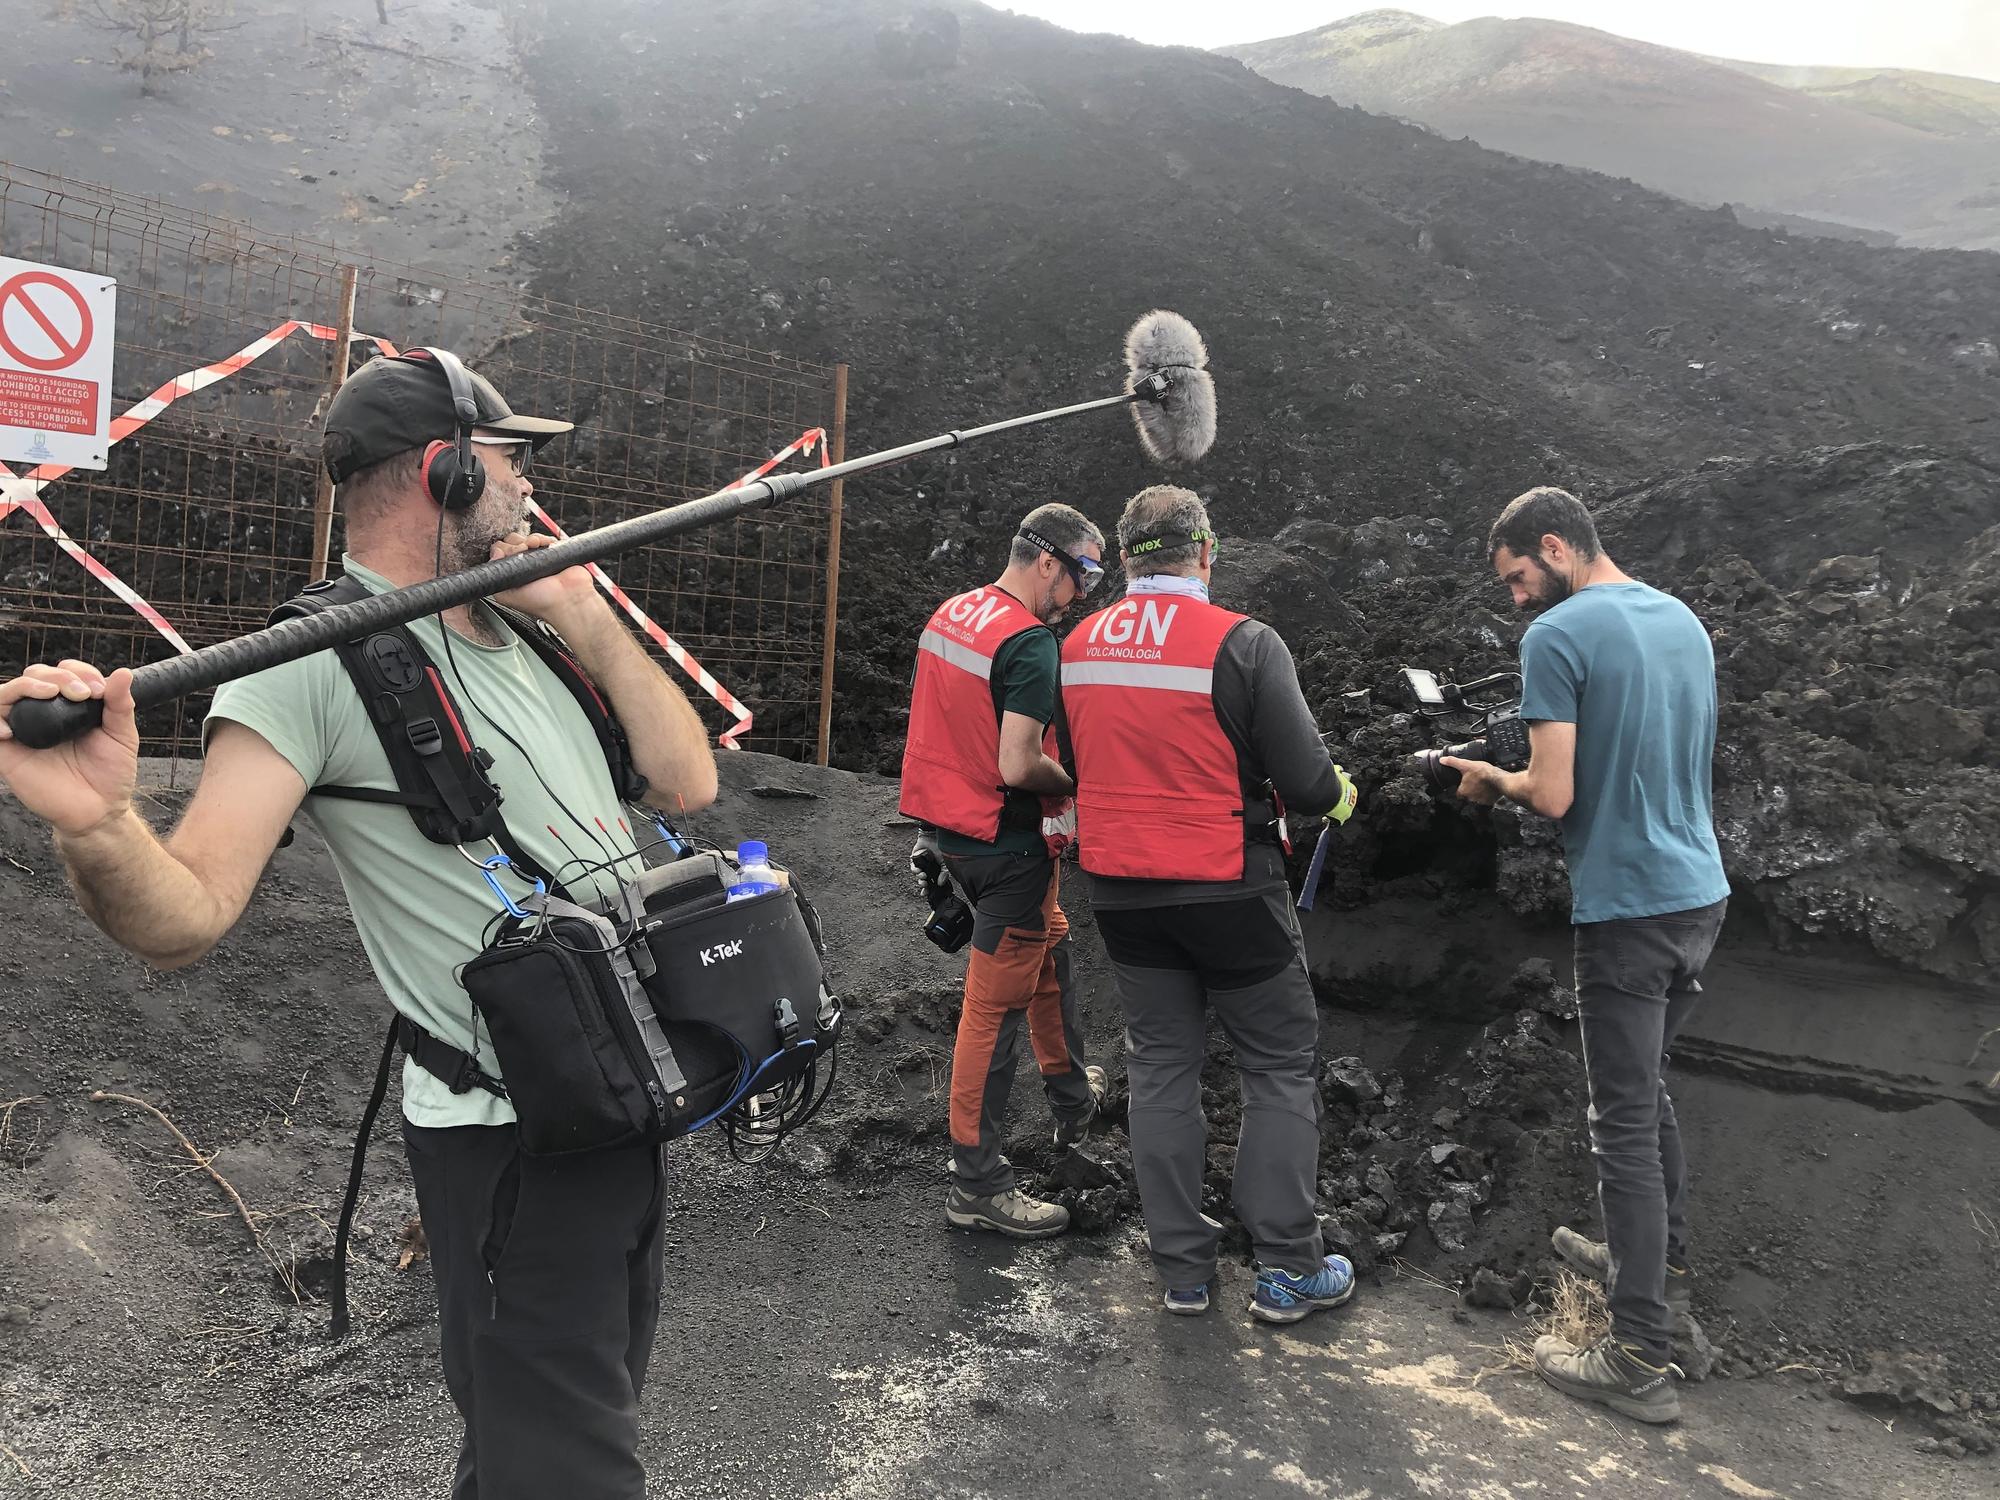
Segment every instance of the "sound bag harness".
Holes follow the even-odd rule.
[[[315,785],[310,794],[404,805],[426,840],[451,846],[479,867],[500,905],[497,929],[459,975],[503,1077],[398,1013],[392,1021],[357,1136],[334,1247],[332,1335],[347,1333],[346,1258],[366,1155],[397,1047],[457,1095],[478,1087],[512,1103],[525,1153],[549,1156],[665,1141],[716,1124],[738,1160],[759,1161],[815,1115],[835,1083],[842,1009],[825,984],[823,933],[816,913],[796,884],[731,901],[732,866],[718,850],[695,848],[653,818],[675,859],[617,883],[614,897],[578,902],[506,830],[489,753],[476,746],[438,668],[406,625],[336,646],[388,757],[397,790]],[[486,601],[567,688],[594,731],[620,799],[636,809],[648,783],[634,769],[622,725],[556,634],[541,622]],[[273,613],[276,621],[367,597],[366,585],[346,574],[315,584]],[[525,896],[510,896],[499,878],[505,872],[533,886]]]

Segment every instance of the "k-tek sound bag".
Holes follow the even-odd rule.
[[[653,870],[622,890],[615,913],[537,894],[520,902],[530,915],[509,920],[492,946],[467,965],[461,977],[500,1064],[520,1125],[524,1151],[552,1155],[672,1139],[719,1120],[733,1143],[767,1149],[811,1116],[830,1087],[841,1009],[825,988],[822,944],[813,910],[791,886],[730,903],[725,894],[729,866],[717,855],[697,854]],[[825,1088],[814,1091],[821,1062],[829,1063]]]

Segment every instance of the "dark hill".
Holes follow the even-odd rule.
[[[1436,521],[1424,551],[1403,550],[1392,584],[1362,599],[1322,586],[1320,616],[1291,622],[1320,692],[1375,685],[1399,657],[1449,666],[1512,641],[1502,595],[1482,578],[1478,539],[1497,505],[1532,482],[1561,481],[1600,498],[1733,453],[1762,473],[1819,470],[1803,450],[1868,441],[1992,451],[2000,258],[1787,239],[1639,188],[1503,156],[1273,85],[1226,58],[1071,34],[978,7],[930,12],[857,0],[707,6],[596,0],[554,11],[530,72],[552,133],[547,150],[568,210],[531,248],[542,291],[855,365],[850,452],[1112,389],[1122,327],[1148,306],[1178,307],[1208,335],[1222,398],[1222,439],[1192,475],[1228,534],[1270,538],[1295,521],[1354,527],[1386,515]],[[1042,499],[1073,499],[1105,524],[1149,473],[1120,423],[1015,438],[862,482],[849,493],[835,759],[893,771],[899,750],[911,639],[938,596],[992,574],[1007,525]],[[1639,532],[1628,566],[1669,583],[1693,578],[1705,558],[1749,551],[1732,529],[1763,520],[1715,506],[1698,555],[1667,562]],[[1980,743],[1916,758],[1918,777],[1984,757],[1995,710],[1970,702]],[[1921,628],[1893,595],[1876,632]],[[1818,526],[1810,501],[1787,518],[1808,551]],[[1813,917],[1811,926],[1869,934],[1869,918]],[[1986,877],[1957,866],[1937,876],[1963,895]],[[1828,540],[1815,557],[1893,541]],[[1952,547],[1980,529],[1957,511]],[[1788,678],[1764,689],[1802,693],[1816,683]]]

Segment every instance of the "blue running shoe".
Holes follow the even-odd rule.
[[[1282,1270],[1259,1265],[1255,1290],[1248,1309],[1255,1318],[1272,1323],[1293,1323],[1319,1309],[1338,1306],[1351,1299],[1356,1286],[1351,1262],[1339,1255],[1328,1254],[1319,1272],[1303,1277]]]
[[[1188,1289],[1168,1289],[1164,1295],[1164,1306],[1166,1311],[1173,1314],[1190,1316],[1202,1314],[1208,1309],[1210,1300],[1210,1283],[1205,1282]]]

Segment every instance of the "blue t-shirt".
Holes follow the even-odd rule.
[[[1524,720],[1570,722],[1577,726],[1574,801],[1562,824],[1577,925],[1701,908],[1726,898],[1729,891],[1712,825],[1712,765],[1717,717],[1714,659],[1709,636],[1688,606],[1651,586],[1633,582],[1588,586],[1546,612],[1530,626],[1521,643]]]

